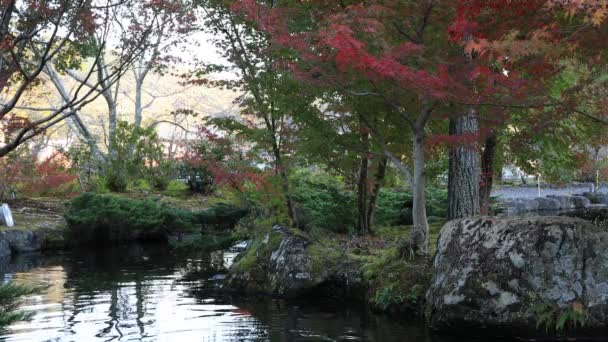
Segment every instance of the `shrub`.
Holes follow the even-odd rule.
[[[210,194],[213,190],[214,180],[213,174],[208,170],[205,165],[192,163],[185,163],[180,169],[180,177],[187,179],[187,185],[189,190],[194,193],[206,194]]]
[[[189,187],[181,181],[177,180],[171,180],[168,184],[165,191],[165,194],[169,196],[176,197],[184,197],[188,195],[188,191]]]
[[[188,151],[183,158],[183,163],[180,169],[181,177],[187,179],[187,183],[191,192],[205,194],[209,194],[213,191],[215,183],[215,177],[214,170],[231,158],[234,153],[232,143],[229,139],[219,138],[214,136],[203,127],[199,127],[197,139],[190,142]]]
[[[21,298],[38,292],[38,289],[12,284],[0,284],[0,330],[3,330],[12,324],[20,321],[30,319],[28,318],[32,315],[19,310],[17,309],[21,303]]]
[[[91,193],[86,193],[75,198],[69,203],[65,217],[68,224],[67,237],[69,242],[92,243],[117,243],[138,240],[165,240],[169,233],[176,232],[192,231],[196,225],[196,219],[194,214],[188,211],[165,206],[151,200],[135,200],[109,195],[102,195]]]
[[[293,198],[302,212],[301,223],[306,227],[310,229],[318,228],[342,233],[347,232],[356,225],[356,212],[354,195],[343,188],[339,180],[329,175],[320,173],[315,174],[304,171],[300,171],[293,177],[294,185]]]
[[[397,189],[389,189],[385,188],[380,191],[378,199],[376,212],[375,214],[374,223],[380,225],[409,225],[413,224],[412,219],[412,197],[411,192]],[[427,215],[430,217],[436,217],[443,218],[447,217],[447,190],[442,188],[427,187],[426,191],[427,201]]]
[[[33,159],[25,148],[20,148],[0,159],[0,202],[11,199],[16,194],[18,182],[25,180],[25,172],[28,170],[32,170],[36,167]]]
[[[128,186],[129,180],[129,172],[119,166],[113,166],[110,164],[106,164],[104,174],[105,174],[104,183],[104,187],[108,188],[110,191],[122,193],[126,191]]]
[[[221,204],[195,214],[197,221],[201,223],[205,228],[222,229],[229,229],[233,227],[243,218],[249,213],[249,209],[240,208],[223,204]]]
[[[96,176],[91,179],[90,190],[99,194],[103,194],[111,192],[111,191],[108,186],[105,178],[103,177]]]
[[[131,190],[142,191],[151,191],[152,187],[148,180],[144,179],[135,179],[137,180],[133,181],[130,187]]]
[[[81,173],[81,178],[90,183],[92,172],[99,172],[105,183],[104,187],[114,192],[125,192],[131,182],[135,180],[144,179],[155,189],[164,190],[169,182],[176,175],[177,170],[174,162],[166,160],[164,153],[164,147],[154,129],[137,127],[121,120],[117,125],[116,131],[110,145],[109,152],[105,158],[95,158],[90,146],[84,145],[77,145],[67,151],[74,170]]]
[[[42,160],[38,160],[25,149],[18,149],[4,158],[0,158],[0,200],[8,200],[18,193],[22,193],[31,196],[43,196],[52,195],[61,196],[71,194],[77,190],[76,176],[67,171],[67,160],[63,154],[57,152]]]
[[[57,152],[36,164],[34,176],[31,182],[23,187],[28,194],[44,195],[65,195],[76,191],[76,176],[67,172],[68,159],[62,154]]]
[[[168,186],[171,181],[177,174],[177,166],[175,162],[167,160],[159,159],[155,163],[156,165],[149,167],[145,170],[145,175],[148,180],[154,189],[163,191],[166,190]]]

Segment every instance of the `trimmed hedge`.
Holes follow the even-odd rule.
[[[195,214],[189,211],[169,207],[150,200],[137,200],[109,195],[101,195],[93,193],[86,193],[75,198],[69,203],[65,216],[68,225],[67,238],[68,242],[87,243],[116,243],[140,240],[166,240],[168,234],[194,231],[197,227],[197,219]]]
[[[92,244],[112,244],[136,241],[167,241],[170,235],[208,230],[225,230],[233,228],[242,218],[248,214],[248,210],[237,208],[227,205],[218,205],[202,211],[194,212],[169,206],[150,200],[131,199],[113,195],[90,193],[86,193],[75,198],[68,203],[65,216],[68,227],[66,234],[67,243]]]

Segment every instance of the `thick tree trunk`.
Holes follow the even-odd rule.
[[[478,215],[480,212],[479,192],[480,174],[480,165],[478,148],[477,144],[472,141],[468,143],[461,141],[450,148],[448,183],[448,219],[454,219]],[[471,137],[478,134],[478,123],[475,111],[471,110],[470,114],[450,119],[450,134],[454,136],[464,138],[467,134]]]
[[[489,215],[490,197],[493,184],[494,172],[494,159],[497,141],[495,132],[492,132],[485,140],[484,146],[481,159],[481,173],[480,196],[480,213],[483,215]]]
[[[412,177],[413,207],[413,227],[411,233],[411,241],[414,248],[420,253],[424,255],[428,255],[429,237],[429,229],[426,210],[425,183],[425,167],[424,144],[424,129],[413,131],[413,154],[412,154],[414,165]]]
[[[372,190],[371,190],[368,202],[367,213],[368,226],[371,230],[371,227],[373,223],[375,210],[378,196],[384,180],[388,163],[388,158],[382,157],[379,162]]]

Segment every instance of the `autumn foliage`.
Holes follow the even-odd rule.
[[[76,176],[68,171],[69,167],[69,163],[66,157],[60,152],[56,152],[40,160],[34,157],[22,150],[18,150],[19,154],[14,154],[7,158],[0,158],[0,199],[10,199],[14,192],[18,196],[36,196],[57,195],[62,196],[74,194],[78,189],[76,181]]]

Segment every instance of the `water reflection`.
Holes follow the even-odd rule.
[[[53,257],[34,255],[13,260],[1,269],[6,280],[11,279],[24,284],[44,284],[48,286],[43,293],[28,298],[23,309],[36,311],[32,321],[14,324],[0,341],[262,341],[431,341],[427,331],[419,325],[405,327],[381,317],[366,314],[361,308],[348,308],[345,303],[325,303],[321,306],[304,303],[290,303],[262,298],[229,298],[218,289],[221,284],[221,274],[232,261],[235,253],[202,253],[193,257],[167,253],[163,247],[133,247],[75,252]]]

